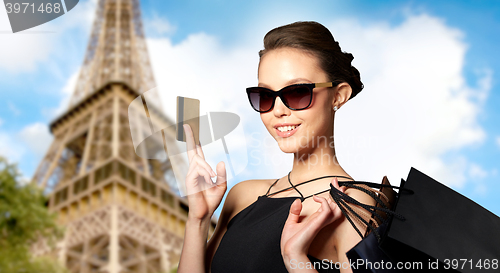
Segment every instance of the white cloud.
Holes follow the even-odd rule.
[[[476,164],[472,163],[471,163],[469,167],[469,176],[473,182],[474,184],[474,192],[481,195],[485,195],[487,192],[487,187],[485,183],[483,182],[485,178],[487,178],[490,174],[487,170],[485,170],[480,166]],[[492,176],[493,175],[495,175],[495,171],[491,171]]]
[[[11,134],[5,131],[0,129],[0,156],[5,158],[10,162],[18,162],[20,158],[21,158],[25,151],[24,147],[20,145],[13,139]],[[4,124],[4,120],[0,118],[0,127]]]
[[[52,137],[49,132],[46,124],[40,123],[34,123],[26,126],[17,132],[8,132],[0,129],[0,156],[7,158],[9,162],[20,163],[25,162],[26,155],[34,155],[36,161],[38,161],[45,153],[52,140]],[[24,166],[19,166],[21,175],[19,182],[23,184],[30,180],[30,177],[24,175],[21,169]]]
[[[30,124],[24,127],[19,133],[20,140],[29,148],[31,153],[35,154],[38,157],[42,157],[45,153],[53,138],[48,129],[47,124],[38,122],[36,123]]]
[[[153,16],[145,18],[144,22],[144,26],[146,30],[146,33],[147,37],[151,37],[157,35],[170,35],[176,32],[177,27],[173,25],[167,20],[159,16],[155,13]]]
[[[67,111],[70,101],[71,97],[75,89],[79,74],[79,71],[75,71],[69,78],[66,82],[66,83],[63,87],[60,92],[60,97],[61,99],[58,106],[55,108],[46,108],[42,109],[42,112],[46,117],[51,119],[62,114],[66,109]]]
[[[150,53],[152,65],[165,112],[175,119],[176,112],[176,96],[182,96],[201,99],[200,108],[201,114],[210,111],[219,110],[238,112],[242,110],[248,114],[252,113],[247,106],[247,100],[245,93],[245,87],[256,83],[257,52],[251,48],[224,49],[218,42],[216,38],[203,33],[191,35],[180,44],[173,45],[169,39],[148,39],[148,48]]]
[[[469,176],[473,178],[479,179],[483,179],[487,177],[488,175],[488,171],[484,170],[482,167],[476,164],[472,163],[469,168]]]
[[[23,155],[25,154],[26,150],[24,146],[19,143],[13,138],[11,134],[4,132],[0,131],[0,156],[2,156],[6,158],[11,162],[19,162]]]
[[[0,70],[4,70],[16,73],[22,71],[32,71],[35,67],[37,63],[47,60],[53,42],[50,37],[52,33],[11,33],[11,26],[4,5],[0,5],[0,29],[2,37],[2,41],[0,44],[1,59],[0,57]]]
[[[55,44],[59,41],[63,40],[63,34],[69,30],[74,31],[79,28],[85,29],[90,28],[92,18],[95,12],[95,8],[96,0],[82,1],[72,10],[68,13],[48,23],[17,33],[11,33],[11,26],[4,5],[0,5],[0,30],[2,37],[2,41],[0,45],[1,58],[0,59],[0,69],[11,73],[32,72],[43,63],[52,62],[55,55],[59,55],[63,58],[68,57],[66,50]]]
[[[243,128],[246,134],[250,134],[254,130],[262,130],[262,125],[259,129],[254,126],[247,129],[246,125],[252,124],[260,125],[252,119],[259,118],[258,114],[249,108],[244,88],[256,84],[257,80],[256,68],[258,61],[258,44],[241,48],[224,48],[215,37],[202,33],[191,35],[185,40],[175,46],[168,38],[156,39],[148,39],[148,47],[161,101],[165,112],[172,120],[176,120],[176,97],[181,96],[200,99],[200,114],[203,115],[207,112],[216,111],[225,111],[235,113],[239,115],[244,126]],[[243,141],[237,144],[244,145]],[[252,117],[248,121],[247,117]]]
[[[375,177],[386,174],[396,183],[400,177],[405,178],[411,165],[449,185],[461,186],[466,180],[465,165],[470,164],[465,158],[457,157],[449,162],[442,159],[445,154],[469,145],[482,142],[485,138],[485,133],[478,123],[477,118],[491,85],[491,73],[486,72],[478,81],[477,87],[468,87],[463,75],[464,59],[467,47],[463,35],[459,30],[448,27],[439,19],[426,15],[408,17],[401,25],[394,27],[383,25],[364,27],[352,21],[336,22],[329,26],[346,50],[352,51],[355,58],[354,65],[360,69],[366,89],[339,113],[337,126],[340,138],[348,140],[351,135],[374,137],[376,142],[366,149],[352,152],[352,147],[340,146],[339,151],[347,158],[366,158],[363,162],[351,162],[351,169],[363,177]]]
[[[499,135],[496,139],[496,143],[498,146],[499,148],[500,146],[500,137]]]
[[[365,87],[364,91],[337,112],[335,133],[338,157],[344,169],[356,179],[363,180],[380,181],[383,175],[388,175],[393,184],[398,184],[401,177],[405,179],[412,166],[448,185],[463,186],[468,177],[472,162],[459,153],[460,149],[469,145],[480,143],[485,139],[485,132],[476,120],[491,87],[492,72],[485,69],[474,86],[469,86],[463,75],[464,59],[467,48],[462,31],[447,26],[440,19],[423,14],[409,16],[399,25],[393,26],[383,23],[365,26],[354,20],[334,21],[327,25],[344,50],[352,52],[355,57],[353,64],[360,70]],[[256,84],[257,56],[264,33],[248,30],[250,37],[244,37],[246,41],[256,41],[252,44],[226,49],[215,37],[201,33],[192,35],[179,44],[174,45],[168,38],[148,40],[148,46],[163,105],[168,115],[175,119],[175,99],[177,95],[201,99],[201,113],[208,111],[231,111],[241,116],[248,142],[253,138],[266,145],[254,149],[259,152],[250,157],[250,165],[260,159],[260,165],[251,169],[260,171],[253,176],[263,175],[265,179],[283,176],[291,169],[292,154],[283,154],[260,121],[257,113],[250,109],[244,88]],[[450,159],[444,157],[451,152],[459,154]]]
[[[488,191],[487,185],[485,182],[485,178],[496,175],[496,170],[491,170],[493,171],[489,172],[478,165],[473,163],[471,163],[469,167],[469,175],[470,181],[472,181],[474,185],[474,192],[477,194],[482,195],[486,195]]]

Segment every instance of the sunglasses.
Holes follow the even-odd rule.
[[[325,83],[309,83],[295,84],[287,86],[278,91],[274,91],[270,89],[262,87],[251,87],[246,89],[249,101],[254,110],[261,113],[267,112],[274,108],[276,97],[280,97],[285,106],[292,110],[302,110],[308,108],[312,101],[313,93],[313,89],[317,87],[336,87],[341,82],[327,82]]]

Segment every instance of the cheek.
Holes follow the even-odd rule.
[[[308,120],[310,124],[314,126],[318,126],[322,128],[326,126],[330,123],[334,121],[331,119],[331,103],[328,99],[328,95],[327,97],[325,93],[325,96],[314,96],[311,107],[302,113],[301,112],[303,120]]]
[[[263,124],[267,130],[269,134],[273,135],[275,129],[273,127],[271,114],[269,113],[264,113],[266,114],[261,114],[261,119]]]
[[[267,128],[268,128],[270,120],[268,113],[263,113],[265,114],[260,114],[261,120],[265,126]]]
[[[325,93],[323,94],[317,94],[317,95],[313,97],[312,105],[313,105],[312,109],[314,109],[319,115],[321,111],[323,115],[327,113],[330,109],[332,104],[332,100],[333,98],[329,93]]]

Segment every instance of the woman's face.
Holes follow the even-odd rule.
[[[328,143],[332,140],[333,128],[333,108],[334,88],[323,88],[313,88],[313,98],[309,108],[302,110],[291,110],[285,106],[279,97],[276,97],[274,108],[268,112],[260,114],[262,120],[267,129],[276,140],[282,151],[286,153],[294,153],[304,149],[309,150],[318,146],[318,136],[325,136]],[[276,91],[291,84],[304,83],[320,83],[329,81],[327,75],[320,67],[316,57],[298,49],[288,48],[283,48],[267,52],[260,60],[258,75],[259,81],[259,86],[265,87]],[[296,125],[299,126],[290,133],[281,134],[278,127],[282,124]]]

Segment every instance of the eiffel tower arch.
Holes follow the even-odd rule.
[[[154,128],[166,128],[175,123],[163,114],[156,90],[149,91],[156,86],[149,61],[138,0],[99,0],[87,50],[74,93],[67,110],[49,124],[54,140],[37,168],[33,180],[49,194],[49,210],[58,213],[58,222],[65,227],[64,239],[58,244],[55,255],[73,273],[99,272],[118,273],[132,272],[149,273],[167,272],[178,264],[182,246],[188,207],[186,199],[178,196],[173,167],[187,168],[187,163],[173,165],[168,158],[162,160],[141,158],[136,154],[131,136],[131,128],[145,135],[151,134],[147,119],[142,118],[145,108],[150,121],[156,123]],[[131,102],[148,91],[148,106],[128,109]],[[165,141],[175,142],[175,131],[164,129]],[[33,248],[36,254],[44,254],[45,249],[42,242]],[[156,143],[161,149],[166,143]],[[209,233],[213,232],[214,222]]]

